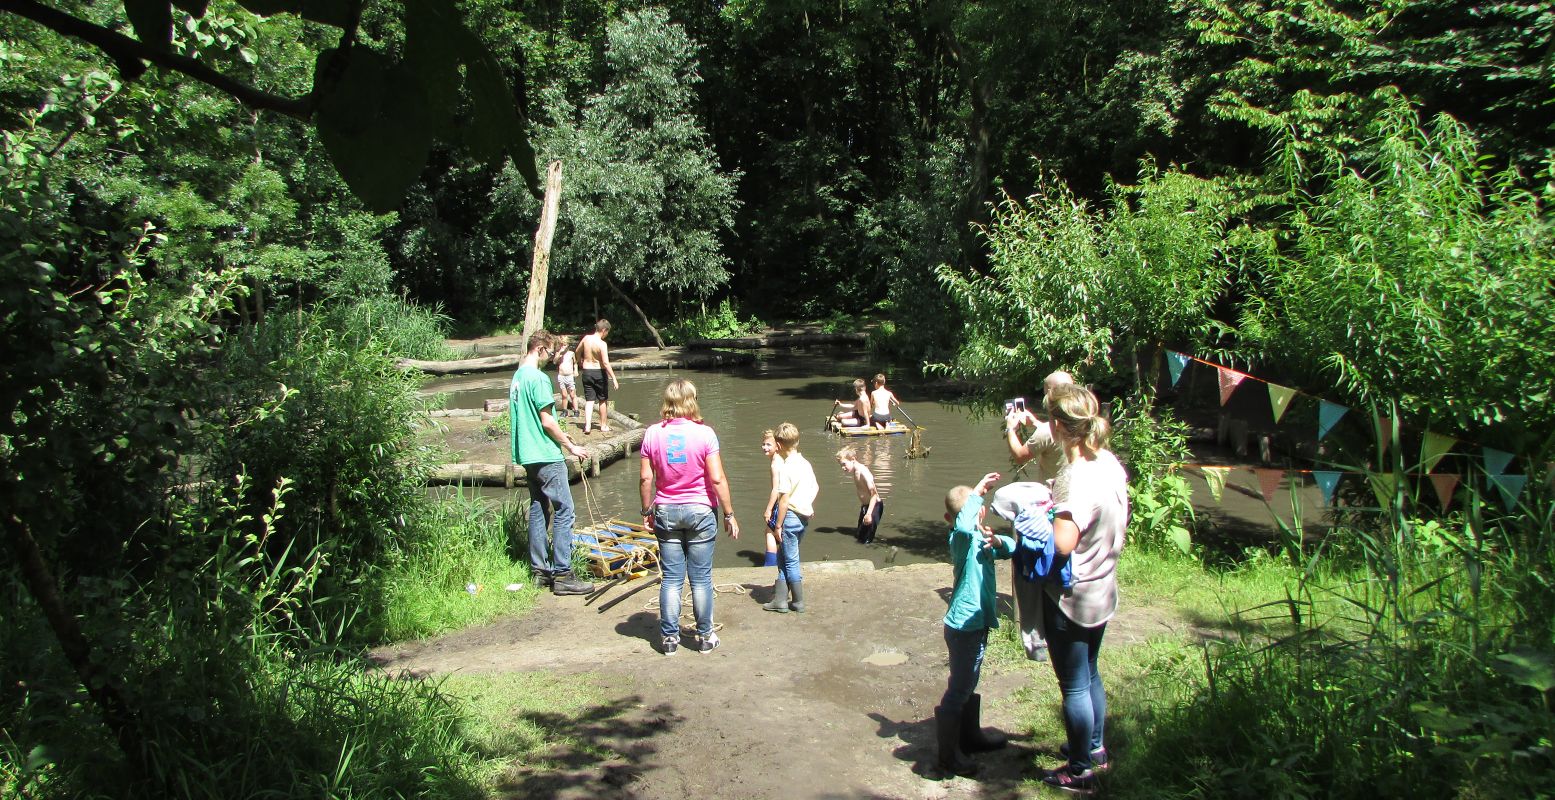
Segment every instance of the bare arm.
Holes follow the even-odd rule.
[[[1073,552],[1077,546],[1081,532],[1068,512],[1060,512],[1053,521],[1054,537],[1054,548],[1057,555],[1067,556]]]
[[[706,466],[707,474],[717,496],[719,505],[724,511],[724,520],[726,528],[732,538],[739,539],[739,526],[733,514],[732,503],[728,483],[723,467],[720,453],[714,452],[707,455]]]
[[[602,339],[599,340],[599,350],[602,367],[606,375],[609,379],[613,389],[618,389],[619,385],[615,376],[609,359],[607,343]]]
[[[646,527],[652,528],[651,515],[651,506],[655,491],[655,480],[650,459],[646,458],[640,458],[640,489],[641,509],[650,511],[642,516]]]
[[[580,461],[587,461],[588,453],[585,449],[574,444],[561,429],[553,414],[553,406],[548,405],[540,410],[539,414],[542,427],[550,438],[566,452]]]
[[[868,497],[865,503],[865,513],[862,522],[866,524],[872,523],[875,506],[880,500],[875,481],[871,472],[864,470],[861,474],[864,486],[868,493]]]
[[[764,507],[762,520],[770,520],[772,515],[773,510],[780,496],[780,492],[778,487],[779,481],[779,466],[775,460],[770,463],[771,479],[771,488],[768,499]]]

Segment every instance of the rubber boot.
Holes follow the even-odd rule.
[[[977,772],[978,766],[965,755],[960,746],[961,732],[961,718],[951,716],[943,707],[935,707],[936,736],[938,748],[937,757],[937,764],[946,774],[965,776],[971,776]]]
[[[806,610],[803,600],[803,595],[802,582],[789,584],[789,592],[791,596],[789,603],[789,607],[793,612],[802,613]]]
[[[967,753],[987,752],[1005,747],[1007,743],[1007,737],[996,731],[983,731],[980,722],[980,694],[973,693],[963,708],[960,719],[960,744],[963,751]]]
[[[774,585],[773,598],[770,602],[763,605],[763,609],[780,613],[787,613],[790,609],[788,598],[789,587],[786,581],[778,578]]]

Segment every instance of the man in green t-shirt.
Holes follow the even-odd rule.
[[[554,415],[555,404],[550,381],[539,367],[553,357],[558,345],[557,338],[542,328],[528,339],[526,353],[510,384],[508,409],[511,421],[512,462],[524,466],[531,500],[529,511],[529,547],[531,568],[537,580],[558,595],[588,594],[594,590],[594,584],[575,578],[571,568],[575,514],[563,451],[582,461],[587,460],[588,452],[573,443],[561,429]]]

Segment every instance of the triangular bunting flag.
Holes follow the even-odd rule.
[[[1495,475],[1503,474],[1510,463],[1513,456],[1511,453],[1488,447],[1482,447],[1486,471],[1490,474]]]
[[[1314,470],[1312,474],[1320,489],[1325,503],[1333,506],[1336,485],[1342,473],[1335,471],[1322,471]]]
[[[1457,438],[1428,431],[1423,435],[1422,448],[1422,462],[1426,472],[1432,471],[1437,464],[1456,443]]]
[[[1349,409],[1345,407],[1326,400],[1320,401],[1318,439],[1322,439],[1326,436]]]
[[[1282,417],[1295,393],[1293,389],[1269,383],[1268,387],[1273,413],[1273,419],[1277,424]]]
[[[1241,373],[1236,372],[1224,367],[1216,366],[1219,374],[1220,396],[1220,402],[1223,407],[1228,401],[1231,395],[1246,376]]]
[[[1188,355],[1168,350],[1166,353],[1167,363],[1171,379],[1171,384],[1174,388],[1178,383],[1181,377],[1183,371],[1190,359]]]
[[[1500,493],[1507,511],[1514,510],[1527,481],[1527,475],[1492,475],[1487,476]]]
[[[1230,468],[1217,466],[1205,466],[1201,468],[1212,497],[1217,503],[1221,501],[1223,490],[1226,484]]]
[[[1451,502],[1455,490],[1461,477],[1456,474],[1433,474],[1429,476],[1439,499],[1441,512],[1445,514]]]
[[[1391,473],[1367,473],[1368,481],[1381,508],[1390,508],[1396,492],[1398,480],[1398,474]]]
[[[1379,459],[1385,460],[1391,443],[1393,419],[1391,418],[1379,415],[1376,418],[1379,449]]]
[[[1283,470],[1263,468],[1254,468],[1253,470],[1258,480],[1262,496],[1266,502],[1272,502],[1275,493],[1279,487],[1284,474]]]

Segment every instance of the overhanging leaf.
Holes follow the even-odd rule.
[[[477,37],[461,27],[458,32],[461,59],[465,65],[465,84],[473,109],[472,119],[465,131],[464,140],[475,158],[485,161],[495,160],[504,151],[509,153],[534,196],[541,197],[540,181],[533,151],[525,135],[525,122],[518,113],[511,90],[497,63]]]
[[[137,37],[145,44],[159,50],[167,50],[171,47],[172,33],[171,7],[168,0],[124,0],[124,8]]]
[[[348,54],[332,48],[320,54],[315,73],[315,90],[320,98],[317,117],[318,135],[342,179],[370,210],[381,214],[395,209],[424,167],[433,141],[433,125],[428,116],[428,102],[418,81],[401,65],[391,66],[385,57],[363,47],[353,48]]]
[[[1548,692],[1555,687],[1555,657],[1550,652],[1540,651],[1529,648],[1520,648],[1496,657],[1503,664],[1497,667],[1498,671],[1515,683],[1535,689],[1541,692]]]

